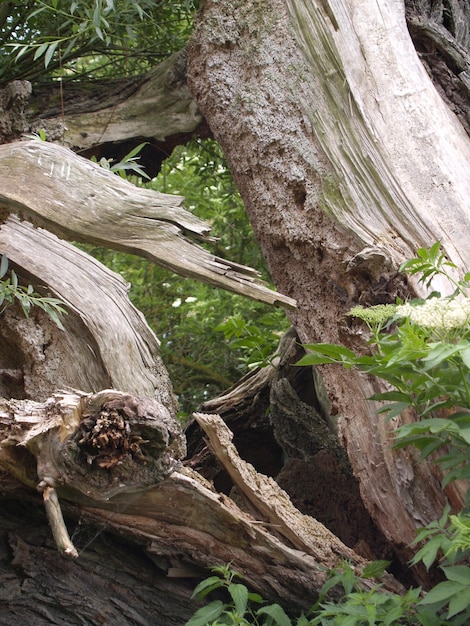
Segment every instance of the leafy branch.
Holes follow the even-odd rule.
[[[61,315],[66,313],[61,300],[55,298],[42,296],[34,291],[33,285],[23,286],[19,285],[18,278],[14,270],[10,270],[10,276],[6,278],[9,263],[6,255],[2,255],[0,263],[0,315],[4,312],[7,307],[13,305],[15,301],[19,302],[22,308],[24,315],[28,318],[32,307],[36,306],[45,311],[51,319],[60,329],[65,330],[60,319]]]

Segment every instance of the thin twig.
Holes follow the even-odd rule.
[[[74,558],[78,558],[78,553],[69,536],[63,517],[57,494],[55,488],[43,481],[38,486],[38,490],[42,492],[46,513],[52,532],[55,542],[60,553],[68,557]]]

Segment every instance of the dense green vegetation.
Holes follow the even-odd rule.
[[[60,79],[64,81],[111,79],[143,73],[151,69],[160,61],[184,46],[190,34],[198,0],[153,1],[149,0],[33,0],[20,2],[5,2],[0,4],[0,85],[15,79],[26,79],[36,83]],[[130,297],[162,342],[162,354],[180,402],[182,415],[190,415],[204,399],[216,395],[240,378],[248,366],[265,361],[275,351],[280,332],[288,326],[284,313],[194,281],[184,279],[139,258],[103,249],[84,247],[112,269],[122,274],[131,286]],[[215,141],[195,142],[178,147],[163,166],[160,175],[150,183],[143,177],[132,179],[138,185],[146,184],[159,191],[184,195],[185,207],[209,223],[217,240],[208,247],[215,254],[255,268],[268,280],[268,274],[222,152]],[[132,171],[119,169],[119,164],[111,162],[107,165],[119,173],[131,175]],[[133,163],[138,164],[138,154]]]
[[[53,76],[68,79],[129,76],[150,70],[160,61],[184,46],[191,31],[194,13],[198,5],[198,0],[79,0],[23,0],[19,2],[7,1],[0,2],[0,86],[12,80],[23,79],[42,82]]]
[[[181,406],[182,415],[190,415],[202,401],[216,395],[240,378],[251,367],[264,364],[275,351],[282,332],[287,329],[288,323],[284,312],[193,280],[185,279],[136,257],[101,249],[85,248],[112,269],[120,273],[131,285],[130,296],[135,305],[143,312],[148,322],[161,341],[162,356],[167,366]],[[165,163],[159,176],[150,183],[134,180],[138,184],[144,184],[162,192],[184,195],[184,206],[209,223],[216,241],[205,245],[215,254],[239,263],[257,268],[265,280],[269,280],[268,272],[223,155],[217,143],[211,140],[180,146]]]

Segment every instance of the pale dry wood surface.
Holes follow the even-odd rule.
[[[178,429],[155,402],[108,390],[95,394],[56,394],[43,403],[28,401],[2,400],[0,404],[0,465],[28,486],[46,483],[63,501],[78,504],[82,514],[144,544],[149,552],[171,576],[180,571],[209,567],[217,563],[231,562],[233,567],[244,574],[248,583],[267,597],[277,599],[297,608],[308,608],[313,602],[330,569],[346,558],[360,571],[367,562],[343,544],[320,523],[303,515],[293,507],[288,497],[274,482],[240,459],[230,440],[230,432],[218,415],[196,415],[210,439],[211,446],[225,466],[237,475],[236,484],[250,499],[259,512],[254,516],[239,508],[231,498],[215,491],[211,485],[197,473],[185,467],[166,463],[164,473],[157,472],[153,485],[144,482],[162,454],[177,460],[183,451],[179,443]],[[172,432],[167,448],[150,450],[148,443],[141,443],[148,460],[146,466],[137,454],[124,464],[107,462],[105,469],[73,455],[73,450],[82,444],[77,435],[91,417],[116,406],[125,407],[129,427],[121,430],[130,437],[146,426],[146,412],[150,428]],[[383,581],[386,588],[401,592],[402,588],[392,577],[386,576]],[[27,449],[37,463],[36,471],[21,450]],[[371,583],[364,580],[365,589]]]
[[[110,386],[133,393],[157,397],[167,406],[176,407],[168,375],[161,361],[158,340],[146,323],[144,317],[131,303],[128,297],[128,285],[120,276],[74,246],[58,238],[54,234],[19,219],[13,215],[0,227],[0,248],[24,273],[26,280],[42,291],[51,294],[64,302],[67,313],[61,318],[67,332],[60,331],[46,318],[41,320],[45,340],[38,337],[39,327],[34,324],[33,314],[28,321],[21,314],[18,318],[7,310],[2,321],[6,333],[7,326],[19,336],[21,344],[38,342],[37,350],[30,348],[23,374],[26,395],[37,400],[46,397],[60,386],[72,385],[90,392]],[[43,343],[51,343],[49,351],[41,347]],[[15,363],[15,355],[11,355],[11,361]]]
[[[183,197],[165,194],[137,187],[95,164],[58,145],[33,140],[0,146],[0,177],[3,181],[0,196],[0,209],[11,212],[66,239],[89,242],[142,256],[177,273],[265,302],[294,307],[296,303],[292,299],[272,291],[260,281],[255,270],[212,255],[200,246],[190,241],[191,237],[198,239],[206,239],[211,228],[199,218],[182,208]]]

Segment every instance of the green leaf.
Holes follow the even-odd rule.
[[[257,593],[251,592],[248,594],[248,598],[249,602],[258,603],[256,604],[261,604],[265,601],[263,597],[259,594]]]
[[[468,587],[459,584],[451,581],[446,581],[438,584],[430,590],[427,594],[419,603],[421,605],[425,605],[434,604],[442,606],[449,601],[457,593],[464,589],[468,592]]]
[[[425,366],[425,370],[428,370],[438,366],[443,362],[447,360],[455,354],[459,353],[463,350],[468,349],[469,345],[469,341],[463,341],[456,344],[449,344],[441,342],[435,345],[429,352],[427,356],[422,359]]]
[[[323,356],[319,354],[308,354],[304,356],[294,365],[298,366],[309,366],[334,363],[339,363],[338,359],[334,359],[330,357]]]
[[[469,587],[469,595],[470,593],[470,567],[462,565],[458,565],[456,566],[446,567],[442,567],[442,571],[443,570],[448,580],[456,582],[461,583]],[[469,605],[470,603],[470,594],[469,596]]]
[[[292,626],[292,622],[285,612],[283,608],[278,604],[273,604],[261,608],[256,611],[256,616],[263,615],[268,615],[274,622],[278,626]]]
[[[460,350],[460,356],[462,360],[466,367],[470,369],[470,344],[469,346]]]
[[[208,593],[225,585],[223,581],[219,576],[211,576],[200,582],[193,591],[192,598],[203,599]]]
[[[449,619],[461,612],[469,609],[470,601],[470,588],[466,588],[455,594],[450,600],[448,609],[447,618]]]
[[[127,154],[125,156],[122,160],[124,162],[130,160],[138,155],[141,151],[149,142],[143,142],[134,148]]]
[[[390,561],[382,560],[373,561],[366,565],[361,574],[361,578],[380,578],[384,575],[385,570],[391,563]]]
[[[430,540],[416,553],[411,561],[411,565],[415,565],[421,561],[425,566],[427,570],[435,563],[438,553],[442,546],[442,541],[441,537],[435,537]]]
[[[460,437],[464,440],[466,444],[470,445],[470,427],[466,427],[468,428],[461,428],[459,434]]]
[[[49,45],[46,52],[44,61],[45,67],[46,68],[48,67],[51,60],[57,47],[60,42],[57,40]]]
[[[387,413],[387,421],[388,421],[395,417],[399,415],[410,406],[410,402],[395,402],[397,403],[392,403],[376,410],[376,414]]]
[[[46,42],[37,47],[37,48],[34,55],[33,60],[37,60],[39,57],[43,55],[49,46],[49,42]]]
[[[410,404],[410,395],[402,392],[396,391],[389,391],[372,395],[370,398],[371,400],[388,401],[386,402],[392,401],[396,401],[405,403]]]
[[[185,626],[207,626],[207,624],[217,619],[223,612],[225,608],[224,603],[219,600],[216,600],[205,606],[198,609],[194,615],[186,622]]]
[[[246,611],[247,607],[248,599],[248,590],[246,586],[242,584],[238,584],[230,583],[227,588],[235,606],[236,612],[240,615],[244,615]]]
[[[8,270],[8,267],[9,263],[8,258],[4,253],[1,258],[0,265],[0,278],[3,278]]]
[[[353,365],[357,363],[357,358],[354,352],[343,346],[330,344],[308,344],[303,346],[304,348],[313,352],[305,355],[295,365],[300,366],[313,365],[329,363],[339,363]]]

